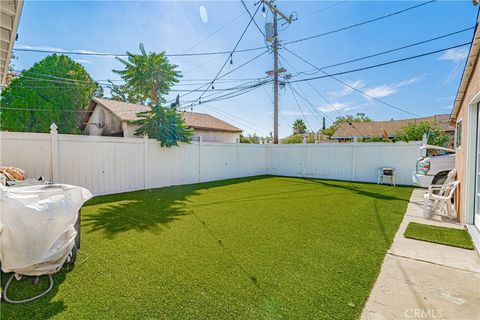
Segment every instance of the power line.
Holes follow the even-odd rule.
[[[260,8],[260,6],[258,6],[253,16],[251,15],[250,19],[247,25],[243,31],[240,37],[237,41],[234,47],[222,66],[213,79],[210,83],[211,84],[213,90],[213,85],[215,81],[219,76],[229,61],[230,59],[230,64],[233,64],[232,58],[233,54],[237,48],[246,33],[250,26],[252,22],[253,20],[254,22],[254,17]],[[201,101],[201,99],[208,89],[208,86],[199,97],[198,100]]]
[[[70,82],[65,82],[61,80],[30,77],[24,81],[37,81],[35,82],[42,81],[51,82],[55,84],[61,85],[74,86],[89,86],[89,84]],[[245,88],[247,89],[251,87],[246,84],[253,82],[251,81],[232,87],[224,88],[219,88],[211,89],[211,91],[220,92],[236,90]],[[61,86],[57,86],[27,85],[20,85],[16,88],[62,88]],[[194,90],[188,89],[170,89],[169,92],[203,92],[203,90],[193,89]],[[102,87],[112,88],[112,86],[108,84],[101,84],[97,84]]]
[[[316,113],[318,113],[322,115],[333,123],[334,123],[334,120],[327,115],[327,114],[320,110],[308,99],[303,91],[302,90],[302,94],[297,91],[290,82],[289,85],[292,91],[294,91],[304,102],[307,106],[309,106],[311,111],[313,111],[314,115],[319,121],[319,122],[323,122],[323,119],[319,118],[316,117]]]
[[[321,69],[320,69],[311,63],[295,53],[288,49],[286,50],[288,51],[299,59],[315,68],[316,68],[320,71],[325,74],[326,77],[329,77],[337,81],[353,90],[358,92],[367,97],[383,104],[399,111],[418,117],[420,117],[419,115],[404,109],[398,107],[379,99],[368,94],[343,81],[337,78],[333,75],[327,73]],[[309,80],[304,78],[303,80],[307,81]]]
[[[307,83],[320,97],[336,111],[339,115],[343,117],[343,116],[330,102],[309,82],[307,80]],[[280,55],[280,56],[294,71],[298,72],[295,67],[284,58],[283,55]],[[325,116],[331,120],[333,122],[325,113],[324,116]],[[301,77],[304,79],[304,77],[300,76]]]
[[[32,111],[51,112],[62,112],[81,113],[85,113],[90,111],[86,110],[52,110],[36,108],[20,108],[4,107],[0,107],[0,111],[4,110],[21,111]]]
[[[394,12],[389,14],[348,26],[323,33],[286,42],[285,44],[290,44],[304,41],[332,34],[353,28],[384,19],[412,10],[437,1],[438,0],[431,0],[426,2]],[[28,48],[14,48],[13,51],[20,52],[52,53],[61,54],[92,56],[117,57],[125,57],[129,55],[126,53],[95,52],[86,50],[82,51],[64,50],[52,50]],[[231,53],[228,51],[214,51],[212,52],[179,53],[165,54],[168,57],[190,57],[197,56],[220,55]],[[215,34],[238,19],[240,15],[222,27],[193,46],[192,48],[196,46]],[[264,46],[236,50],[237,53],[256,51],[264,49]]]
[[[292,95],[296,104],[300,111],[302,116],[303,117],[305,121],[308,126],[309,128],[310,126],[310,131],[314,132],[312,127],[308,121],[303,110],[300,105],[296,97],[294,89],[293,89],[290,84],[290,88],[292,91]]]
[[[471,30],[475,29],[475,27],[466,28],[446,34],[445,34],[432,38],[418,42],[391,49],[361,57],[345,61],[324,66],[319,69],[325,69],[343,65],[352,63],[386,54],[398,51],[416,46],[424,44],[435,41],[440,39],[449,37],[458,34]],[[318,69],[315,73],[304,72],[300,72],[302,73],[311,75],[319,72]]]
[[[29,70],[25,71],[13,70],[22,74],[22,76],[30,81],[44,80],[46,79],[26,76],[24,74],[30,74],[36,76],[40,76],[54,79],[63,80],[66,82],[80,83],[84,83],[90,86],[90,82],[83,80],[61,77],[46,74],[28,71]],[[217,79],[216,83],[227,83],[245,81],[257,81],[259,78],[238,78],[236,79]],[[209,79],[181,79],[179,83],[175,84],[175,87],[180,86],[193,86],[201,84],[199,83],[181,83],[184,81],[209,81]],[[111,86],[111,83],[106,84],[101,82],[108,81],[124,81],[122,80],[104,80],[92,79],[92,81],[96,82],[101,85]]]
[[[328,100],[325,96],[321,94],[319,90],[312,85],[308,80],[306,83],[326,102],[331,108],[339,114],[340,118],[345,118],[345,116]],[[323,112],[319,109],[313,106],[315,110],[321,111],[322,114],[330,120],[332,121],[332,125],[335,121],[334,121],[330,118]],[[291,64],[281,55],[281,58],[288,64],[296,71],[296,68]],[[357,129],[354,125],[350,123],[350,124],[361,136],[365,135]],[[306,94],[302,92],[304,95]],[[301,88],[298,89],[301,90]]]
[[[211,99],[202,100],[202,102],[201,103],[196,100],[191,103],[187,106],[180,109],[186,109],[192,107],[196,105],[201,105],[201,104],[216,101],[220,101],[233,98],[238,96],[243,95],[264,85],[272,81],[270,80],[266,80],[253,85],[249,88],[241,89],[236,92],[232,92],[225,94],[224,95],[215,97]]]
[[[21,77],[25,78],[24,81],[29,81],[36,82],[40,81],[49,82],[66,85],[88,86],[92,84],[82,80],[53,76],[51,75],[26,71]],[[248,81],[236,86],[227,88],[223,88],[211,89],[213,91],[222,91],[235,90],[241,88],[245,85],[260,81],[263,78],[249,78],[245,79],[237,79],[234,81],[250,80]],[[222,78],[246,65],[267,52],[265,51],[232,70],[219,77],[216,81],[223,83],[221,79]],[[203,90],[199,90],[206,85],[204,83],[200,88],[194,89],[171,89],[170,92],[185,92],[189,93],[198,92],[203,92]],[[112,84],[108,84],[97,82],[97,84],[103,87],[111,88]],[[19,86],[19,88],[34,87],[42,87],[40,86],[35,86]],[[35,77],[25,75],[25,73],[35,75],[38,77]],[[40,77],[48,77],[46,79]],[[196,85],[194,84],[188,84],[191,85]],[[185,94],[181,96],[185,96]]]
[[[59,54],[79,55],[92,56],[118,57],[125,57],[129,55],[125,53],[110,53],[82,51],[55,50],[34,49],[26,48],[14,48],[13,51],[22,52],[52,53]],[[221,55],[230,53],[230,51],[217,51],[213,52],[208,52],[186,53],[183,54],[181,53],[165,54],[165,56],[170,57],[187,57],[200,56],[217,55]],[[248,52],[261,50],[265,48],[263,47],[256,47],[236,50],[237,54],[238,53]]]
[[[303,38],[286,42],[288,44],[296,43],[332,34],[336,33],[357,27],[364,25],[381,20],[397,15],[407,12],[432,3],[438,0],[429,0],[431,1],[424,2],[420,4],[416,5],[385,15],[358,23],[337,29]]]
[[[297,18],[297,20],[304,19],[308,17],[325,11],[337,6],[346,2],[350,0],[342,0],[344,1],[339,1],[333,4],[328,6],[314,11],[310,13],[303,16]]]
[[[226,52],[225,54],[221,55],[217,55],[212,59],[211,59],[208,61],[195,66],[195,67],[189,69],[184,72],[182,72],[182,74],[186,74],[191,73],[191,72],[202,68],[210,64],[215,61],[220,59],[230,52]],[[255,41],[258,41],[258,37],[256,37],[250,40],[243,44],[246,46],[251,43]],[[239,50],[235,51],[238,52]],[[208,80],[209,79],[205,80],[208,81]]]
[[[185,54],[191,50],[207,40],[211,37],[224,29],[243,16],[244,16],[245,13],[242,13],[215,31],[196,43],[181,54]],[[254,5],[250,8],[254,8],[256,6]]]
[[[232,73],[246,65],[250,63],[264,55],[264,54],[268,52],[269,51],[265,51],[261,53],[250,59],[239,66],[220,76],[214,81],[216,81]],[[197,89],[201,89],[207,86],[211,86],[211,82],[208,82],[196,88]],[[181,98],[191,93],[196,92],[194,91],[190,92],[188,92],[180,96],[180,98]],[[176,99],[174,99],[169,102],[172,102]],[[198,98],[197,100],[194,101],[198,101]]]
[[[352,73],[360,71],[372,69],[384,66],[401,62],[415,59],[442,52],[449,50],[458,48],[466,46],[471,44],[471,42],[461,44],[441,49],[420,54],[399,59],[389,61],[364,67],[334,73],[330,74],[326,74],[326,72],[322,71],[325,75],[296,80],[291,80],[292,83],[312,80],[325,78],[340,75]],[[285,48],[285,49],[293,54],[289,49]],[[317,67],[316,66],[317,70],[323,70]]]
[[[269,99],[271,104],[275,103],[274,102],[273,99],[265,88],[265,86],[262,86],[262,88],[266,94],[268,98]],[[290,127],[290,125],[285,117],[281,111],[279,111],[279,113],[281,117],[285,123],[287,127]]]
[[[360,131],[353,123],[354,122],[348,122],[360,135],[361,136],[365,136],[365,134]],[[327,103],[340,114],[340,118],[342,118],[346,119],[346,117],[339,112],[338,109],[334,108],[333,104],[331,104],[327,99],[326,101]],[[316,108],[314,109],[319,111],[332,121],[332,124],[336,123],[330,118],[324,112],[319,109]],[[313,108],[315,107],[308,99],[307,102],[311,104]],[[300,97],[302,97],[301,94]],[[306,97],[303,98],[306,99]],[[337,118],[338,120],[338,117]]]
[[[251,122],[232,114],[227,112],[224,110],[217,108],[212,105],[208,104],[201,104],[204,106],[216,112],[225,116],[227,116],[231,119],[237,119],[237,123],[241,124],[239,125],[244,125],[249,128],[255,131],[259,129],[264,130],[269,131],[269,129],[263,127]],[[248,126],[246,125],[245,124],[249,124]],[[257,128],[255,130],[254,126],[255,127]],[[245,123],[243,124],[241,122]]]

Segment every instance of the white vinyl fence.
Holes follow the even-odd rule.
[[[15,166],[25,170],[29,179],[43,176],[57,183],[73,184],[85,187],[95,194],[109,194],[172,185],[176,185],[266,174],[333,179],[369,182],[376,182],[379,168],[388,166],[396,168],[398,184],[411,184],[411,175],[415,167],[416,160],[420,155],[421,142],[403,143],[344,143],[280,145],[227,144],[200,142],[194,142],[171,148],[162,148],[158,141],[152,139],[66,135],[58,134],[55,126],[49,134],[0,132],[0,164],[4,166]]]

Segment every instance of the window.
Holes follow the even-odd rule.
[[[462,120],[461,120],[456,123],[455,138],[455,146],[456,148],[460,148],[462,143]]]

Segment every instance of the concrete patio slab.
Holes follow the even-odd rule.
[[[393,319],[449,319],[476,320],[480,319],[480,257],[476,251],[457,248],[404,238],[403,234],[408,223],[412,221],[427,224],[456,228],[462,227],[454,221],[438,216],[427,218],[423,217],[423,195],[425,191],[417,188],[412,194],[404,219],[394,239],[392,246],[388,252],[381,269],[379,276],[361,315],[361,319],[368,320]]]

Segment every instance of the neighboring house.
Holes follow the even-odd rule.
[[[1,15],[0,22],[0,85],[2,86],[7,83],[7,78],[13,46],[16,40],[19,21],[23,6],[23,0],[14,0],[6,1],[2,0],[0,3],[0,13]]]
[[[108,136],[135,137],[135,132],[138,126],[130,122],[139,119],[137,113],[150,110],[147,106],[100,98],[92,98],[87,109],[87,113],[82,122],[81,127],[87,135]],[[182,112],[180,113],[188,126],[194,130],[193,140],[197,140],[200,135],[203,141],[208,142],[235,143],[239,137],[242,130],[226,122],[208,114],[191,112]]]
[[[480,67],[479,63],[480,45],[480,32],[477,19],[477,25],[459,88],[455,100],[451,115],[451,120],[456,126],[455,140],[457,179],[460,183],[456,196],[456,203],[461,223],[466,225],[469,230],[479,249],[480,249],[480,142],[479,136],[480,132],[479,116],[480,112]]]
[[[353,140],[354,137],[361,138],[384,137],[391,139],[396,136],[396,132],[410,123],[429,122],[434,121],[439,126],[440,130],[453,137],[454,131],[454,127],[450,125],[450,114],[441,114],[427,117],[408,119],[384,121],[358,122],[346,122],[341,124],[331,138],[343,142]]]

